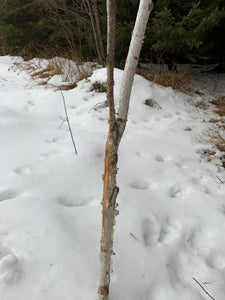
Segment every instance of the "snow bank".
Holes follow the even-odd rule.
[[[31,76],[25,72],[16,72],[9,68],[17,58],[9,57],[0,57],[0,233],[0,300],[24,300],[28,299],[47,300],[96,299],[97,281],[99,262],[99,244],[101,229],[101,214],[102,180],[108,113],[107,108],[93,108],[97,103],[105,101],[107,95],[90,90],[95,81],[106,82],[106,69],[96,70],[90,78],[82,80],[75,89],[64,92],[69,116],[78,152],[75,157],[67,126],[60,91],[31,84]],[[223,299],[225,292],[225,259],[224,248],[225,212],[224,185],[217,178],[225,179],[224,169],[218,161],[207,162],[201,155],[200,150],[206,148],[195,138],[210,127],[202,120],[208,117],[191,105],[189,96],[155,85],[136,74],[132,91],[128,125],[119,152],[119,164],[118,183],[120,190],[118,201],[120,213],[116,220],[113,265],[110,294],[110,300],[191,300],[202,300],[208,297],[192,278],[196,278],[216,299]],[[115,69],[115,97],[117,102],[122,71]],[[155,101],[161,108],[153,108],[144,104],[147,99]]]

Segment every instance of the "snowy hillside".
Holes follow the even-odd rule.
[[[53,87],[36,85],[28,73],[10,68],[17,58],[0,56],[0,273],[0,300],[96,300],[101,226],[102,175],[104,163],[104,153],[108,124],[108,108],[93,109],[95,105],[106,100],[106,95],[92,90],[93,82],[106,82],[106,69],[97,69],[89,79],[83,79],[73,90],[63,91],[78,153],[75,155],[67,125],[60,91]],[[116,220],[113,263],[110,290],[110,300],[202,300],[210,298],[197,283],[194,278],[217,300],[225,299],[225,172],[221,158],[224,154],[206,139],[206,134],[212,132],[217,124],[209,121],[216,116],[211,110],[204,111],[193,104],[211,99],[199,95],[191,96],[158,86],[136,75],[132,91],[128,123],[119,153],[118,185],[120,189],[118,200],[119,215]],[[115,69],[115,96],[117,101],[122,74],[121,70]],[[154,104],[152,108],[144,103],[147,99]],[[213,158],[209,159],[205,153],[213,152]]]

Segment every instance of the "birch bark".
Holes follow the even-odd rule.
[[[109,300],[109,290],[111,267],[111,258],[113,251],[113,240],[115,217],[118,212],[116,208],[116,201],[119,190],[116,183],[117,166],[118,156],[118,148],[124,131],[126,126],[130,95],[134,76],[138,61],[146,27],[149,15],[153,7],[152,0],[140,0],[140,4],[134,29],[128,54],[121,86],[119,102],[118,115],[116,116],[115,111],[113,91],[113,78],[114,56],[115,22],[115,0],[107,0],[107,98],[109,109],[109,129],[105,152],[105,165],[103,179],[104,183],[102,205],[102,233],[101,240],[100,263],[98,294],[98,300]]]
[[[127,119],[129,105],[131,90],[136,69],[139,58],[140,53],[144,38],[145,31],[150,13],[153,8],[153,4],[152,0],[141,0],[139,6],[135,24],[130,45],[126,62],[122,80],[121,85],[119,98],[118,117],[120,119],[126,121]]]

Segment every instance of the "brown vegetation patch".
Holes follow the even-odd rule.
[[[217,123],[221,121],[220,119],[215,119],[213,118],[209,120],[209,123]]]
[[[187,71],[170,71],[166,73],[152,73],[152,71],[145,68],[141,68],[143,69],[137,69],[137,74],[138,74],[142,76],[146,79],[151,81],[155,83],[166,87],[170,87],[181,92],[188,93],[192,92],[191,91],[190,80],[189,72]]]
[[[197,90],[194,90],[194,93],[200,96],[203,96],[205,94]]]
[[[101,82],[97,81],[93,83],[91,88],[90,91],[95,91],[99,93],[106,93],[107,91],[107,87],[105,82]]]
[[[225,96],[221,96],[223,97],[220,97],[211,101],[210,103],[216,106],[216,110],[215,111],[218,115],[222,117],[225,116]]]
[[[155,74],[153,80],[152,79],[153,82],[161,85],[167,87],[171,87],[176,90],[183,92],[189,92],[191,91],[190,86],[190,79],[189,74],[187,71],[181,72],[169,71],[171,72],[160,74]]]
[[[62,66],[59,65],[61,64],[54,62],[56,63],[51,63],[49,62],[46,68],[43,69],[38,71],[31,74],[33,78],[34,77],[43,78],[47,78],[51,77],[55,75],[59,75],[62,74]]]
[[[195,103],[195,106],[201,109],[206,110],[209,108],[209,105],[207,104],[203,101],[198,101],[200,102]]]
[[[200,141],[202,143],[208,144],[210,145],[211,150],[207,148],[196,151],[201,155],[201,157],[206,159],[209,162],[213,160],[215,158],[219,159],[221,162],[223,167],[225,168],[225,139],[221,134],[219,130],[216,130],[204,138],[201,138]],[[211,148],[212,147],[213,145],[213,148]]]
[[[65,84],[60,85],[60,90],[69,90],[77,87],[77,83],[76,82],[73,82],[68,84],[63,85]]]

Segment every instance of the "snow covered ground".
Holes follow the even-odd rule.
[[[104,149],[107,133],[108,108],[93,109],[94,105],[105,100],[107,95],[90,90],[95,81],[106,82],[106,69],[97,69],[92,76],[79,82],[75,89],[63,91],[78,152],[75,156],[67,124],[60,92],[51,87],[35,85],[28,73],[10,68],[17,58],[0,56],[0,250],[0,300],[96,300],[101,224],[102,175],[104,163]],[[128,125],[120,147],[118,181],[120,189],[118,200],[120,213],[116,220],[113,265],[114,271],[111,276],[110,300],[202,300],[210,298],[196,282],[194,278],[217,300],[225,299],[225,183],[225,172],[220,158],[223,154],[211,144],[204,142],[204,136],[218,125],[208,121],[216,115],[211,111],[204,111],[192,104],[203,100],[207,102],[214,94],[190,96],[155,85],[136,74],[132,91]],[[122,75],[122,71],[115,69],[115,95],[117,100]],[[151,108],[143,103],[148,99],[154,100],[159,105]],[[211,150],[216,152],[210,163],[204,154]]]

